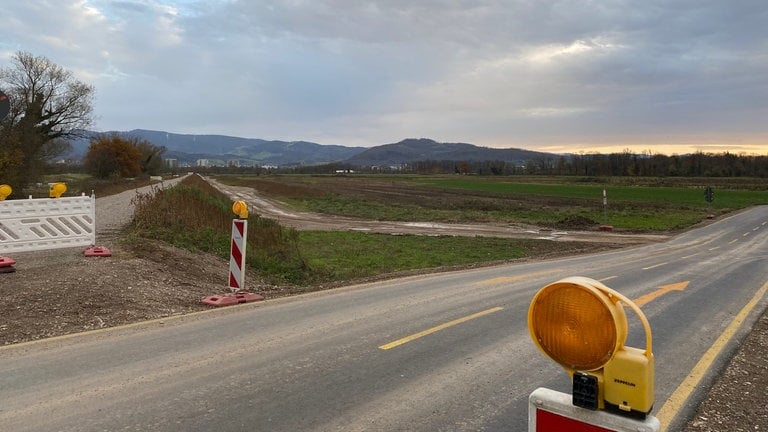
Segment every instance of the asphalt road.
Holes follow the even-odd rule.
[[[527,330],[526,316],[531,297],[542,287],[561,278],[578,275],[597,279],[632,299],[642,299],[642,309],[651,323],[656,364],[656,406],[653,413],[673,431],[691,414],[714,370],[724,363],[768,302],[768,206],[733,216],[659,244],[594,255],[405,278],[218,310],[184,317],[0,348],[0,431],[106,431],[118,430],[187,431],[439,431],[527,431],[527,397],[539,386],[568,391],[568,375],[535,349]],[[629,312],[631,332],[628,345],[644,348],[644,339],[638,323]]]

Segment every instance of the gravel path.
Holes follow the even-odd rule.
[[[96,229],[97,237],[102,236],[111,236],[126,226],[132,219],[134,211],[133,199],[138,194],[152,193],[157,190],[171,187],[176,185],[186,177],[185,176],[164,180],[159,183],[132,190],[129,190],[118,194],[96,198]]]

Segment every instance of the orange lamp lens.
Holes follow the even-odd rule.
[[[542,351],[558,363],[571,370],[591,371],[603,367],[623,344],[626,337],[626,319],[620,305],[613,303],[604,295],[592,287],[566,283],[556,283],[543,288],[533,299],[529,312],[529,327],[533,340]]]

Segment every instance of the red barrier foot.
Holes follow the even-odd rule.
[[[599,230],[602,231],[611,231],[613,230],[613,226],[607,225],[601,225],[600,227],[599,225]]]
[[[84,250],[84,255],[87,257],[110,257],[111,253],[108,248],[102,247],[91,246]]]
[[[11,273],[16,271],[15,267],[12,266],[16,263],[13,259],[6,257],[0,256],[0,274],[5,273]]]
[[[218,307],[223,306],[228,306],[237,304],[264,300],[263,296],[257,294],[240,292],[241,293],[225,294],[226,295],[209,296],[202,299],[202,303]]]

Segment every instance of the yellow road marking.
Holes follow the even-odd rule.
[[[731,241],[727,244],[732,244],[738,241],[739,240],[735,239]]]
[[[751,312],[768,290],[768,282],[766,282],[757,292],[754,296],[741,310],[734,318],[721,335],[705,353],[686,378],[671,395],[667,401],[661,408],[656,416],[661,424],[662,430],[666,430],[674,417],[680,410],[690,395],[698,385],[707,371],[711,366],[716,358],[722,351],[744,321],[747,315]]]
[[[663,262],[665,263],[661,263],[647,267],[642,268],[642,270],[647,270],[662,266],[668,264],[668,262]]]
[[[484,280],[473,283],[473,285],[487,285],[505,283],[514,282],[528,278],[542,275],[560,272],[562,270],[557,269],[551,270],[537,272],[515,276],[510,276],[498,277]]]
[[[388,350],[436,332],[489,314],[502,310],[502,307],[496,307],[451,321],[443,324],[403,338],[378,347],[383,350]]]
[[[690,281],[685,281],[683,282],[667,285],[661,287],[655,291],[640,297],[632,301],[639,307],[640,307],[661,296],[671,291],[683,291],[688,285]]]
[[[716,246],[718,247],[714,247],[707,249],[710,251],[716,250],[720,248],[720,246]]]
[[[685,259],[690,258],[694,256],[698,255],[698,253],[694,253],[694,254],[681,257],[681,259]]]
[[[609,280],[617,278],[619,276],[609,276],[611,277],[607,277],[599,280],[600,282],[604,282]]]

